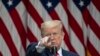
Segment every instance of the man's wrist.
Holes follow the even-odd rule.
[[[35,48],[36,48],[37,52],[40,53],[45,49],[45,46],[42,45],[40,41],[39,41]]]

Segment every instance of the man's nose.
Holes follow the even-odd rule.
[[[52,34],[50,34],[50,39],[53,40],[54,39],[54,35]]]

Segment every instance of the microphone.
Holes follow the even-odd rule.
[[[57,51],[57,47],[55,46],[53,47],[52,48],[52,52],[53,56],[56,56]]]

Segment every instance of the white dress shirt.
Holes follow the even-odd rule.
[[[63,56],[62,53],[62,48],[61,48],[57,51],[58,55],[59,56]]]

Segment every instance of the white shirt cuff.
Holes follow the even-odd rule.
[[[39,41],[37,46],[36,44],[36,47],[35,47],[38,53],[41,53],[45,48],[45,46],[41,45]]]

